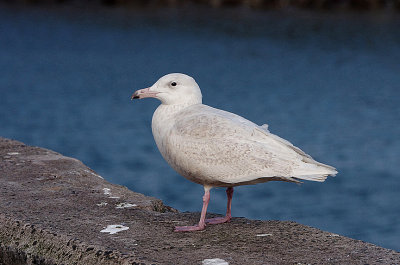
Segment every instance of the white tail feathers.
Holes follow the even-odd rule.
[[[294,170],[293,171],[293,177],[299,179],[307,180],[312,181],[323,182],[329,176],[334,176],[338,173],[335,168],[332,167],[318,162],[314,161],[316,163],[304,163],[298,168]]]
[[[299,176],[295,176],[294,178],[298,179],[311,181],[324,182],[328,176],[329,175],[303,175]]]

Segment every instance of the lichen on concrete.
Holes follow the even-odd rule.
[[[29,146],[17,141],[0,138],[0,264],[190,264],[207,264],[215,262],[235,264],[400,264],[400,253],[371,244],[316,229],[293,222],[283,221],[256,221],[243,218],[234,218],[230,223],[207,227],[204,231],[189,233],[173,233],[174,225],[191,225],[198,221],[199,213],[179,213],[174,209],[163,204],[161,200],[130,191],[125,187],[109,183],[78,160],[67,157],[47,149]],[[118,225],[119,231],[113,234],[101,232]],[[118,207],[118,205],[136,205],[131,207]]]

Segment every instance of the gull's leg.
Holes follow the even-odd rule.
[[[181,226],[175,227],[175,232],[176,232],[197,231],[202,230],[205,228],[205,220],[208,204],[210,200],[210,191],[211,187],[207,187],[205,186],[204,188],[205,192],[203,198],[203,205],[200,220],[198,225],[192,226]]]
[[[226,191],[227,195],[227,209],[226,216],[224,217],[218,217],[204,220],[208,224],[218,224],[222,223],[229,222],[231,218],[231,206],[233,194],[233,187],[229,187]]]

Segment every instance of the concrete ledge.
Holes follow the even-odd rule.
[[[190,233],[173,233],[174,225],[187,225],[197,223],[200,213],[181,213],[163,204],[160,200],[133,192],[122,186],[109,183],[79,161],[42,148],[27,146],[20,142],[0,137],[0,264],[177,264],[207,264],[206,259],[212,259],[209,264],[224,264],[222,260],[234,264],[400,264],[400,253],[373,245],[292,222],[272,221],[257,221],[234,217],[231,223],[207,227],[206,231]],[[104,232],[105,228],[111,225],[117,225],[121,231],[114,234]]]

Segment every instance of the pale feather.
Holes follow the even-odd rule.
[[[333,175],[337,173],[334,168],[318,162],[298,148],[294,146],[289,142],[269,132],[266,125],[260,126],[235,114],[200,104],[196,104],[179,109],[175,106],[159,106],[153,117],[153,133],[160,151],[169,164],[178,172],[190,180],[203,185],[216,186],[232,186],[258,183],[273,180],[296,182],[300,179],[316,181],[324,181],[328,175]]]

